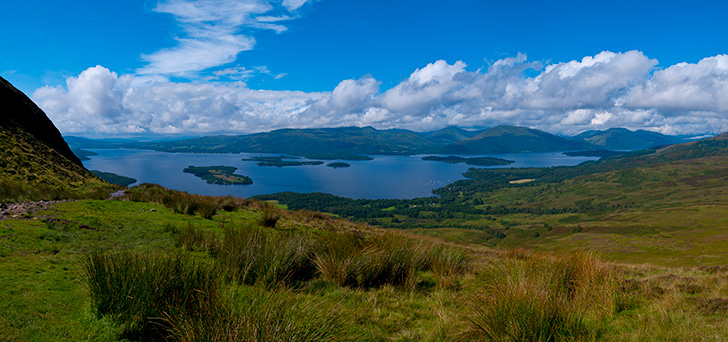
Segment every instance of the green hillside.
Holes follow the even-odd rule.
[[[366,155],[456,154],[493,154],[504,153],[568,151],[597,149],[597,146],[587,143],[563,138],[541,131],[524,127],[506,126],[500,126],[484,131],[468,131],[454,127],[448,127],[434,132],[420,133],[402,129],[378,130],[371,127],[355,127],[304,129],[282,129],[269,132],[235,136],[223,135],[173,141],[144,142],[113,140],[96,140],[73,137],[67,137],[74,148],[139,148],[170,152],[213,153],[280,153],[307,157],[311,159],[327,159],[366,160]]]
[[[471,131],[465,130],[457,127],[451,126],[432,132],[427,132],[421,134],[424,138],[433,143],[440,145],[448,145],[456,143],[473,137],[482,132],[480,131]]]
[[[685,141],[677,137],[664,135],[660,133],[642,130],[633,131],[623,128],[612,128],[604,131],[593,130],[584,132],[573,137],[570,139],[586,142],[604,149],[615,150],[637,150],[650,148],[655,146],[677,144]]]
[[[9,202],[28,200],[72,198],[87,196],[98,197],[106,197],[114,187],[96,177],[83,167],[80,160],[75,156],[52,123],[40,109],[27,97],[0,77],[0,165],[0,201]]]
[[[545,152],[560,151],[593,149],[595,147],[587,143],[574,141],[559,137],[539,130],[524,127],[506,126],[504,125],[489,129],[481,133],[474,137],[446,146],[442,148],[443,153],[452,154],[478,154],[501,153],[538,152]]]
[[[330,157],[338,159],[360,159],[356,155],[364,154],[387,155],[422,153],[433,149],[436,145],[419,136],[413,132],[402,130],[379,130],[369,127],[360,128],[356,127],[305,129],[285,129],[262,133],[238,136],[217,136],[146,145],[147,148],[171,152],[203,152],[220,153],[237,152],[282,153],[304,156],[319,159]]]

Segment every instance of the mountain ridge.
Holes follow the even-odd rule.
[[[570,138],[573,140],[582,141],[610,150],[637,150],[649,148],[660,145],[668,145],[686,142],[684,139],[678,137],[665,135],[657,132],[642,130],[631,131],[625,128],[612,128],[605,130],[592,130],[583,132]]]

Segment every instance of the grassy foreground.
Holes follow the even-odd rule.
[[[724,340],[728,333],[728,267],[674,267],[632,266],[606,263],[590,253],[556,254],[517,249],[489,249],[400,233],[385,232],[313,212],[280,210],[261,202],[187,195],[154,187],[141,187],[124,201],[89,200],[61,203],[32,219],[0,221],[0,340],[149,341],[567,341]],[[213,209],[199,210],[206,203]]]

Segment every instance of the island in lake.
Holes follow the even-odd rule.
[[[464,163],[469,165],[482,166],[507,165],[515,162],[513,161],[499,158],[489,157],[476,157],[468,158],[456,156],[448,156],[444,157],[440,156],[424,156],[421,160],[436,161],[455,164],[456,163]]]
[[[114,173],[98,171],[99,170],[91,170],[92,173],[97,177],[109,183],[124,186],[129,186],[129,185],[137,182],[137,179],[129,177],[119,175]]]
[[[342,162],[334,162],[326,165],[326,166],[334,168],[346,168],[351,166],[350,164]]]
[[[189,166],[183,170],[183,172],[192,174],[202,179],[211,184],[230,185],[248,185],[253,183],[252,179],[246,176],[234,174],[237,169],[236,167],[226,166],[211,166],[201,167]]]
[[[325,163],[322,161],[289,161],[284,159],[300,159],[296,157],[290,157],[281,155],[272,157],[264,156],[260,156],[244,159],[241,161],[257,161],[256,165],[266,167],[277,167],[298,166],[317,165],[321,165]]]

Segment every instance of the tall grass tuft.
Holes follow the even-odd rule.
[[[262,228],[253,225],[238,227],[227,227],[218,256],[218,261],[227,271],[229,277],[245,284],[261,284],[267,287],[272,288],[291,285],[296,282],[311,279],[314,274],[314,268],[311,261],[313,250],[313,240],[300,234],[289,234],[267,231]]]
[[[198,195],[167,189],[155,184],[145,184],[126,190],[124,199],[137,202],[152,202],[162,204],[176,213],[181,214],[193,215],[197,214],[206,219],[211,219],[217,214],[217,210],[221,208],[227,211],[231,211],[242,205],[242,200],[237,199],[230,197],[214,197]]]
[[[261,216],[258,220],[258,222],[262,227],[271,228],[275,228],[276,225],[280,218],[279,211],[274,208],[267,207],[262,210]]]
[[[188,225],[181,228],[172,228],[175,233],[174,239],[176,247],[180,247],[195,251],[204,251],[214,255],[218,253],[219,247],[218,237],[214,233],[188,223]]]
[[[409,237],[403,234],[393,233],[384,233],[370,238],[362,253],[362,264],[360,269],[359,282],[363,287],[377,287],[387,284],[414,288],[416,284],[415,271],[427,269],[426,257],[428,245],[422,240]]]
[[[342,327],[337,310],[327,303],[313,300],[299,300],[289,293],[283,292],[279,293],[265,292],[252,289],[253,293],[245,294],[243,305],[235,306],[221,307],[212,315],[192,317],[171,317],[169,321],[173,332],[173,339],[182,342],[222,342],[301,341],[326,341],[335,340]]]
[[[429,268],[435,279],[437,287],[441,290],[451,288],[455,285],[457,278],[467,272],[469,268],[469,256],[464,250],[452,247],[442,245],[431,248],[429,255]]]
[[[93,312],[99,317],[106,316],[119,323],[122,337],[139,340],[164,341],[169,333],[170,327],[163,318],[170,314],[183,316],[198,315],[212,310],[219,302],[219,283],[217,273],[212,265],[200,263],[195,263],[180,255],[170,256],[155,254],[139,254],[127,252],[116,254],[105,254],[98,252],[92,252],[84,260],[83,267],[91,298]]]
[[[339,286],[358,286],[357,278],[361,271],[362,263],[362,257],[363,239],[355,233],[332,233],[320,238],[316,244],[313,262],[322,280],[334,283]]]
[[[605,319],[611,316],[615,311],[618,289],[618,274],[614,267],[602,262],[591,254],[576,254],[554,257],[537,254],[527,256],[521,253],[515,253],[516,258],[505,259],[500,263],[490,266],[486,273],[486,285],[481,294],[472,300],[472,311],[469,317],[473,329],[484,339],[494,341],[546,341],[591,340],[596,339],[603,330]]]

